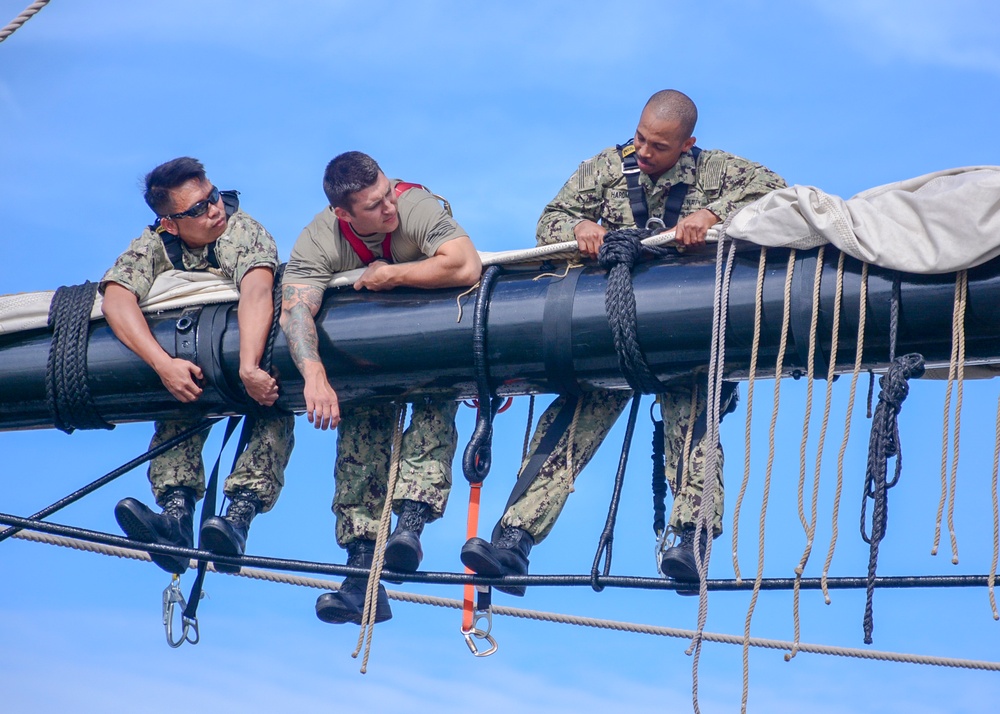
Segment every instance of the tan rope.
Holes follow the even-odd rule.
[[[988,594],[994,620],[1000,620],[1000,612],[998,612],[995,594],[995,583],[998,565],[1000,558],[1000,508],[998,508],[998,471],[1000,471],[1000,398],[998,398],[995,433],[995,445],[991,484],[991,498],[993,513],[993,548],[990,573],[988,579]]]
[[[38,0],[30,5],[24,10],[5,27],[0,32],[0,43],[6,39],[22,26],[45,6],[47,5],[50,0]]]
[[[821,578],[821,585],[825,603],[829,605],[831,600],[828,588],[828,575],[834,553],[839,530],[838,526],[839,510],[843,487],[843,473],[845,456],[849,440],[853,410],[856,396],[856,391],[862,363],[867,304],[867,288],[868,264],[863,262],[860,280],[858,325],[854,367],[852,374],[846,411],[845,429],[838,456],[836,489],[833,504],[831,538]],[[842,252],[838,268],[838,284],[842,286],[844,256]]]
[[[829,420],[834,368],[836,361],[835,344],[839,318],[838,307],[840,285],[838,281],[834,310],[834,327],[828,366],[823,418],[817,444],[816,462],[812,486],[810,519],[806,520],[804,510],[804,499],[806,452],[815,376],[815,355],[817,346],[821,283],[825,245],[818,249],[812,297],[812,312],[807,363],[807,400],[800,453],[800,472],[798,494],[798,504],[799,514],[806,538],[806,545],[798,565],[795,569],[795,580],[793,586],[793,647],[785,657],[788,662],[798,651],[797,645],[800,640],[800,594],[801,578],[811,553],[818,515],[818,496],[820,483],[821,465],[825,435]]]
[[[478,290],[482,281],[477,281],[476,283],[463,292],[456,296],[456,302],[458,311],[456,323],[460,323],[463,316],[463,308],[462,299],[469,296]]]
[[[945,397],[942,433],[941,482],[941,494],[936,515],[934,537],[931,554],[936,556],[940,540],[945,504],[949,503],[947,519],[949,529],[953,564],[958,563],[957,542],[954,531],[954,503],[959,447],[960,419],[965,352],[964,323],[967,289],[967,272],[959,271],[956,275],[953,309],[952,330],[952,346]],[[950,479],[948,465],[949,450],[948,445],[951,423],[951,402],[954,385],[957,381],[957,388]]]
[[[561,273],[547,272],[536,275],[532,280],[537,281],[545,277],[552,277],[558,279],[563,279],[567,277],[571,269],[581,268],[585,265],[580,262],[568,262],[565,267],[564,271]]]
[[[685,639],[691,639],[695,632],[689,630],[523,609],[494,605],[491,610],[495,615],[649,635]],[[991,671],[1000,671],[1000,662],[972,660],[801,643],[799,650],[808,653],[857,658],[862,659]],[[93,543],[44,533],[22,531],[12,536],[22,540],[149,562],[151,557],[145,552]],[[286,573],[243,567],[239,573],[226,573],[230,575],[268,582],[335,591],[341,586],[336,582]],[[460,610],[463,605],[462,600],[388,590],[389,599],[401,602]],[[743,636],[704,632],[702,640],[723,644],[742,645],[745,641]],[[755,637],[750,639],[750,646],[778,650],[787,650],[792,643]],[[209,569],[217,572],[210,562]]]
[[[952,555],[952,564],[959,564],[957,537],[954,522],[954,511],[956,499],[957,475],[959,460],[959,444],[964,386],[964,368],[966,352],[964,323],[967,304],[968,288],[967,271],[959,271],[957,280],[959,295],[953,327],[955,334],[953,339],[958,345],[956,372],[956,402],[954,419],[952,461],[947,519]]]
[[[364,654],[362,660],[361,673],[366,674],[374,629],[378,590],[385,557],[385,547],[391,521],[392,507],[401,456],[401,442],[406,413],[406,404],[400,404],[397,409],[392,446],[392,455],[385,499],[375,546],[375,551],[368,579],[366,597],[357,646],[351,657],[357,658],[364,641]]]
[[[780,397],[780,389],[785,353],[787,346],[791,306],[791,288],[796,254],[796,250],[791,250],[788,259],[785,278],[782,324],[776,361],[774,385],[774,395],[769,433],[769,448],[763,488],[762,503],[759,521],[759,530],[758,563],[757,572],[745,622],[742,660],[743,668],[743,688],[741,704],[741,711],[745,714],[749,695],[749,647],[751,622],[763,578],[766,514],[775,454],[775,437]]]
[[[738,541],[739,519],[743,501],[749,484],[751,456],[751,430],[755,381],[759,352],[762,316],[763,290],[766,262],[766,248],[761,246],[755,295],[754,323],[747,389],[745,433],[744,475],[733,513],[732,557],[736,582],[743,583],[738,561]]]

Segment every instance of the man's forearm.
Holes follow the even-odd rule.
[[[164,361],[170,359],[170,355],[161,347],[152,334],[148,324],[138,305],[138,300],[130,290],[114,282],[107,284],[102,305],[102,311],[109,325],[116,336],[122,343],[157,372]]]
[[[292,358],[303,377],[308,377],[310,372],[318,367],[325,373],[318,350],[318,336],[315,323],[315,318],[322,301],[323,290],[313,286],[291,284],[282,286],[283,303],[280,322],[287,340]]]
[[[238,305],[238,318],[240,341],[240,370],[251,370],[259,366],[270,331],[273,318],[273,301],[272,296],[273,274],[270,268],[262,267],[250,270],[244,277],[240,285],[240,297]]]

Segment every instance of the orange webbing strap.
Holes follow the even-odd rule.
[[[464,585],[462,633],[471,653],[477,657],[486,657],[497,651],[497,643],[490,633],[492,627],[491,588],[469,584]],[[470,494],[467,525],[467,540],[477,536],[482,482],[470,484]],[[486,642],[481,650],[478,640]],[[466,566],[466,574],[474,573]],[[486,627],[480,627],[480,622],[484,622]]]
[[[467,529],[466,540],[476,537],[478,532],[478,527],[482,482],[470,484],[470,492],[467,522]],[[468,582],[464,586],[462,633],[471,633],[474,624],[475,592],[476,586]],[[471,569],[465,567],[465,574],[474,574]]]

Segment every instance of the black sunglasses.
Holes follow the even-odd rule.
[[[179,213],[165,215],[163,218],[174,220],[188,217],[195,218],[205,214],[210,205],[218,202],[220,198],[220,192],[214,185],[210,193],[207,198],[196,203],[187,210]]]

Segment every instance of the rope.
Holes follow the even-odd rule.
[[[716,270],[716,282],[713,300],[713,319],[712,342],[710,353],[706,413],[706,436],[705,483],[696,527],[694,554],[699,576],[699,608],[696,634],[688,651],[693,651],[692,674],[692,694],[695,713],[700,711],[698,700],[698,674],[702,643],[700,635],[704,630],[708,613],[708,591],[706,582],[714,535],[714,518],[716,494],[721,467],[718,460],[719,430],[721,415],[720,395],[725,361],[725,332],[728,309],[729,291],[736,250],[736,242],[732,240],[723,272],[722,265],[725,243],[720,240],[717,245]],[[706,536],[706,548],[703,558],[700,546],[702,534]]]
[[[739,520],[743,500],[747,490],[750,476],[751,432],[754,388],[759,354],[761,331],[764,277],[766,264],[766,248],[761,246],[755,294],[754,323],[747,389],[747,411],[745,425],[745,443],[744,472],[742,484],[736,500],[733,517],[732,556],[736,582],[742,582],[738,559],[738,542]]]
[[[863,624],[866,644],[872,643],[874,579],[876,571],[879,545],[886,532],[888,491],[897,484],[901,475],[902,458],[897,419],[900,410],[909,390],[908,379],[920,377],[924,371],[924,359],[918,354],[908,354],[894,359],[887,372],[879,380],[880,392],[872,423],[861,515],[861,536],[870,546],[870,554],[868,572],[869,583]],[[871,531],[870,535],[865,531],[867,503],[868,499],[873,499]],[[887,461],[895,456],[895,471],[892,479],[887,481]]]
[[[573,463],[575,447],[575,440],[577,427],[583,404],[583,400],[578,398],[568,430],[566,452],[566,468],[568,473],[573,474],[574,472]]]
[[[804,508],[804,494],[806,471],[806,455],[815,376],[815,357],[817,345],[820,296],[825,246],[821,246],[817,252],[812,301],[812,310],[807,361],[807,392],[802,441],[800,449],[800,470],[797,501],[799,515],[806,539],[806,544],[798,565],[795,569],[795,585],[793,589],[793,647],[785,657],[788,662],[795,656],[798,650],[797,644],[800,640],[800,582],[811,553],[818,515],[818,498],[824,441],[829,419],[834,369],[836,359],[835,348],[839,316],[840,285],[838,281],[831,352],[829,356],[823,418],[817,444],[817,450],[810,507],[810,518],[806,520]]]
[[[483,481],[490,472],[492,460],[492,421],[502,401],[494,396],[490,383],[488,360],[487,331],[490,296],[494,283],[503,270],[498,266],[491,266],[484,271],[481,278],[474,311],[473,326],[473,361],[476,379],[479,408],[477,414],[477,422],[472,436],[463,454],[463,471],[466,478],[470,483]]]
[[[48,325],[52,332],[45,376],[46,400],[56,428],[70,434],[76,429],[113,429],[114,425],[105,421],[98,411],[90,391],[88,380],[87,353],[90,317],[98,284],[87,281],[80,285],[60,287],[55,293],[49,306]]]
[[[494,605],[491,610],[497,615],[546,622],[673,638],[691,639],[694,631],[681,629]],[[807,653],[856,658],[860,659],[990,671],[1000,671],[1000,662],[973,660],[801,643],[799,649]],[[142,561],[150,561],[149,553],[87,542],[43,533],[24,532],[17,535],[18,539]],[[239,573],[227,574],[268,582],[335,591],[341,586],[337,582],[252,568],[244,566]],[[388,597],[394,601],[460,610],[463,602],[454,599],[388,590]],[[744,637],[710,632],[703,632],[702,640],[721,644],[740,645],[744,643]],[[748,640],[751,646],[764,649],[787,650],[792,643],[755,637]]]
[[[522,467],[527,458],[532,431],[535,403],[535,395],[533,394],[529,396],[528,412],[524,438],[522,449]]]
[[[784,358],[787,347],[791,307],[791,289],[796,253],[794,249],[789,252],[784,288],[783,315],[775,370],[774,393],[771,420],[769,428],[769,448],[763,490],[758,536],[758,565],[752,593],[745,622],[742,654],[743,684],[741,704],[741,711],[745,714],[749,695],[749,646],[751,621],[758,597],[763,576],[765,535],[765,521],[775,454],[775,437],[780,395],[780,387]]]
[[[376,607],[385,555],[385,544],[388,537],[391,520],[393,500],[399,469],[402,435],[406,412],[406,405],[398,405],[392,447],[392,458],[384,503],[370,572],[368,576],[366,597],[357,646],[351,657],[357,658],[364,639],[364,653],[360,670],[362,674],[366,673],[374,630]]]
[[[667,254],[667,249],[644,246],[640,241],[651,233],[643,229],[625,229],[606,233],[599,254],[599,264],[609,272],[605,295],[605,306],[612,332],[620,369],[627,382],[637,394],[655,394],[665,392],[666,388],[649,367],[638,340],[635,296],[633,291],[631,271],[645,249],[647,253],[657,256]]]
[[[0,32],[0,42],[4,41],[25,23],[41,10],[51,0],[38,0],[30,5],[5,27]]]
[[[856,390],[862,361],[867,301],[867,282],[868,264],[863,262],[860,282],[858,327],[855,354],[855,361],[849,391],[844,432],[838,456],[836,487],[832,512],[831,537],[821,577],[821,584],[826,605],[831,603],[828,587],[828,575],[834,553],[839,530],[838,524],[840,503],[843,489],[843,466],[850,433],[853,410],[856,396]],[[844,253],[841,253],[838,265],[838,290],[842,291],[843,281]],[[837,311],[837,324],[839,324],[840,304],[838,300]],[[835,361],[831,358],[831,364]]]
[[[652,432],[651,459],[653,463],[652,474],[653,528],[655,534],[658,540],[666,528],[666,518],[665,503],[667,488],[665,466],[664,421],[653,418],[654,400],[650,410],[650,415],[653,427]],[[657,549],[657,564],[661,553]]]
[[[639,407],[641,400],[641,394],[634,394],[633,396],[617,472],[616,475],[606,523],[600,537],[591,572],[591,580],[592,588],[597,592],[601,592],[605,587],[599,582],[602,555],[604,559],[603,575],[607,577],[610,573],[614,532],[625,473]]]
[[[998,612],[994,588],[998,564],[1000,557],[1000,508],[998,508],[998,470],[1000,470],[1000,397],[998,399],[996,422],[994,457],[991,484],[991,498],[993,513],[993,549],[990,572],[988,578],[988,594],[994,620],[1000,620],[1000,612]]]

